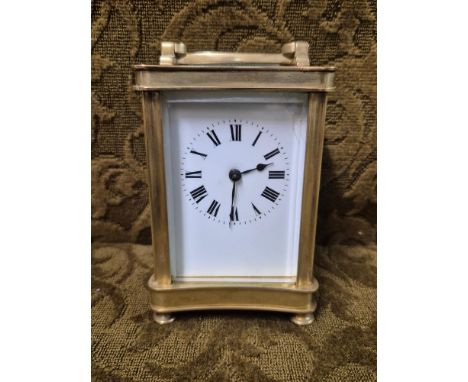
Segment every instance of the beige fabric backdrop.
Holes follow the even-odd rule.
[[[363,0],[347,1],[339,0],[285,1],[218,1],[208,0],[186,1],[104,1],[95,0],[92,6],[92,231],[93,241],[150,243],[149,212],[145,167],[145,156],[139,95],[131,90],[133,63],[158,63],[159,47],[161,40],[177,40],[185,42],[189,50],[259,51],[277,52],[282,43],[296,39],[309,41],[311,63],[315,65],[336,65],[336,91],[330,98],[327,120],[320,207],[319,241],[324,242],[346,239],[364,243],[375,241],[376,205],[376,2]]]
[[[376,0],[277,0],[197,0],[193,1],[129,0],[94,0],[92,4],[92,233],[93,239],[92,270],[92,359],[93,381],[125,382],[158,381],[232,381],[293,382],[376,381],[376,4]],[[174,324],[160,327],[152,321],[144,282],[152,271],[151,249],[150,244],[149,213],[145,167],[145,155],[139,95],[131,91],[131,65],[138,63],[158,63],[160,41],[165,40],[183,40],[190,50],[260,51],[276,52],[282,43],[297,39],[309,41],[311,64],[336,65],[336,90],[329,101],[319,216],[319,246],[316,258],[315,272],[320,284],[319,306],[314,325],[299,327],[289,322],[286,316],[277,313],[241,312],[196,312],[178,315]]]

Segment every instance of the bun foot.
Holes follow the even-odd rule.
[[[312,323],[315,320],[314,315],[313,313],[306,313],[304,314],[297,314],[292,316],[291,319],[292,322],[297,325],[308,325]]]
[[[171,314],[165,313],[161,313],[153,312],[153,320],[157,323],[161,325],[172,323],[175,319],[175,317]]]

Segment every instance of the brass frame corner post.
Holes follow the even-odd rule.
[[[317,216],[327,97],[327,93],[334,90],[334,67],[309,66],[308,43],[299,41],[283,45],[279,54],[208,52],[188,53],[184,43],[162,42],[160,65],[135,65],[134,89],[143,92],[143,108],[151,213],[151,222],[154,259],[154,272],[148,283],[154,320],[162,325],[174,321],[173,312],[194,310],[231,309],[265,310],[293,313],[291,320],[298,326],[313,323],[316,306],[315,294],[318,289],[318,283],[313,273]],[[295,284],[264,282],[247,283],[215,282],[200,283],[172,281],[170,269],[169,234],[164,156],[164,145],[161,98],[165,91],[196,90],[202,91],[233,90],[296,92],[308,94],[307,141],[306,146],[297,276]]]

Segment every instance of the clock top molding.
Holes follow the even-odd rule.
[[[134,90],[138,91],[165,90],[190,90],[245,89],[274,90],[309,92],[330,92],[334,90],[333,84],[335,68],[331,66],[309,66],[308,50],[309,46],[307,42],[299,41],[283,44],[282,53],[277,54],[257,53],[200,52],[186,53],[185,45],[181,43],[163,42],[161,48],[160,65],[135,64]]]

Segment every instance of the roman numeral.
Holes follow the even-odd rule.
[[[252,144],[252,146],[255,146],[257,142],[260,137],[260,135],[263,133],[260,131],[254,140]]]
[[[191,150],[190,153],[201,156],[205,159],[207,156],[207,154],[201,153],[194,150]]]
[[[207,135],[214,144],[216,146],[220,145],[221,143],[219,139],[214,130],[211,130],[211,132],[208,132]]]
[[[280,152],[278,148],[276,148],[276,149],[264,155],[265,160],[267,160],[280,153]]]
[[[285,177],[285,171],[269,171],[269,179],[284,179]]]
[[[237,207],[233,207],[235,206],[231,207],[230,219],[232,221],[236,221],[240,220],[238,218],[238,214]]]
[[[231,136],[232,141],[241,141],[241,125],[239,124],[234,124],[236,125],[231,124],[230,126]]]
[[[280,194],[276,191],[268,187],[266,187],[264,191],[263,191],[261,195],[272,202],[275,202],[278,197]]]
[[[208,194],[204,186],[203,185],[199,187],[190,192],[191,195],[197,204],[205,198]]]
[[[202,178],[202,171],[200,170],[201,171],[186,172],[185,174],[185,178]]]
[[[254,210],[256,214],[261,215],[261,211],[252,203],[251,203]]]
[[[216,217],[218,213],[220,207],[220,203],[219,203],[215,200],[213,200],[209,207],[207,211],[210,215],[214,215]]]

